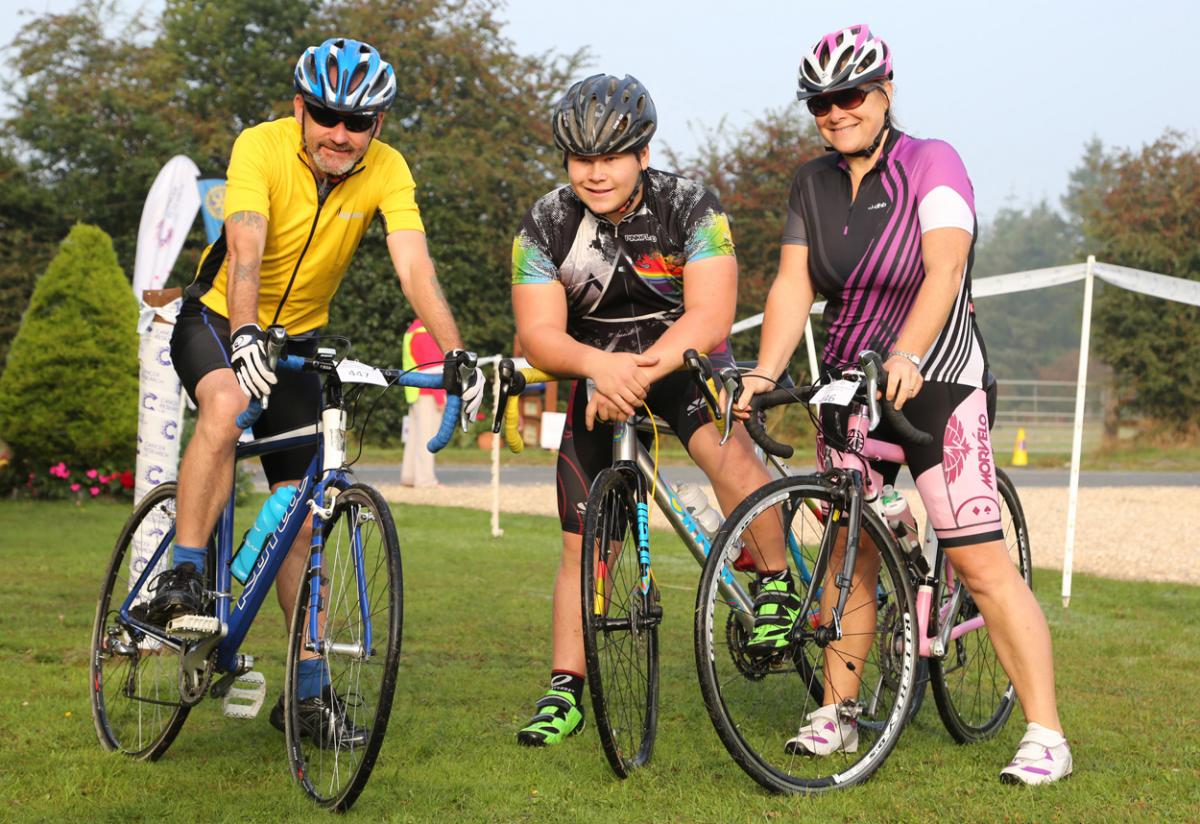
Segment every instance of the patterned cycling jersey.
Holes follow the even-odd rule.
[[[861,350],[870,349],[886,354],[893,348],[925,277],[921,248],[921,234],[938,228],[957,227],[976,235],[973,189],[962,162],[953,148],[940,140],[918,140],[892,129],[874,168],[863,179],[853,201],[848,166],[840,155],[827,155],[804,164],[795,176],[789,197],[787,225],[781,242],[809,246],[808,266],[814,288],[828,300],[824,316],[829,335],[821,358],[830,367],[854,361]],[[944,328],[928,351],[921,354],[921,371],[926,380],[982,387],[987,355],[974,318],[970,276],[974,250],[974,238],[959,290]]]
[[[643,175],[643,198],[638,207],[615,224],[590,212],[568,184],[541,197],[525,216],[512,248],[512,285],[560,282],[565,287],[568,306],[567,332],[577,341],[606,351],[641,352],[650,347],[683,312],[683,281],[685,264],[710,257],[735,254],[728,221],[716,197],[697,182],[649,168]]]

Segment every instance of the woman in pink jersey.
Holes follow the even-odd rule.
[[[969,282],[976,226],[972,187],[959,155],[944,141],[915,139],[899,131],[891,121],[892,59],[888,46],[860,24],[826,35],[806,54],[800,67],[798,99],[805,101],[831,152],[800,167],[791,186],[778,275],[767,299],[756,373],[781,375],[803,334],[803,323],[818,293],[828,300],[824,316],[829,332],[821,358],[826,369],[854,361],[864,348],[883,353],[889,378],[886,393],[916,426],[936,435],[931,447],[905,447],[906,459],[939,540],[983,615],[998,657],[1015,687],[1029,725],[1015,757],[1000,773],[1004,783],[1043,784],[1068,776],[1073,766],[1057,711],[1051,642],[1047,623],[1034,596],[1011,561],[1002,538],[984,391],[986,353],[974,316]],[[843,726],[831,702],[813,713],[788,746],[794,751],[822,757],[858,741],[854,730]],[[768,379],[750,377],[736,408],[745,418],[751,396],[775,388]],[[840,678],[852,694],[856,675],[833,668],[829,676],[837,693]],[[900,468],[893,463],[873,467],[891,484]],[[882,423],[874,437],[901,443]],[[839,458],[819,443],[820,463]],[[860,557],[860,567],[869,568],[873,559]]]

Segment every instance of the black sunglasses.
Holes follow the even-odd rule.
[[[358,133],[366,132],[372,129],[377,121],[377,114],[362,114],[344,113],[331,109],[314,105],[306,101],[305,108],[309,116],[319,125],[325,128],[334,128],[341,122],[348,131]]]
[[[873,84],[843,90],[815,97],[809,98],[806,102],[808,109],[813,116],[820,117],[828,115],[834,105],[845,111],[850,111],[861,106],[870,92],[882,87]]]

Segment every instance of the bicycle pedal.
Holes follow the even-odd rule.
[[[221,634],[221,621],[216,616],[190,615],[183,615],[172,619],[167,623],[166,632],[169,636],[183,640],[199,640]]]
[[[261,672],[249,671],[238,675],[222,700],[222,710],[225,717],[248,720],[255,718],[261,709],[266,695],[266,687],[265,678]]]

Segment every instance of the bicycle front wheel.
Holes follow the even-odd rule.
[[[614,773],[623,778],[650,759],[656,734],[658,691],[658,629],[662,613],[656,586],[643,580],[637,540],[637,513],[633,487],[625,473],[612,468],[603,470],[594,481],[587,503],[582,546],[582,600],[584,645],[594,718],[605,753]]]
[[[700,579],[695,615],[695,656],[702,693],[716,731],[736,763],[758,783],[772,792],[815,793],[865,781],[890,754],[904,725],[913,690],[917,651],[914,597],[910,581],[895,543],[872,510],[864,509],[858,564],[850,582],[845,611],[835,619],[833,610],[839,591],[833,580],[842,573],[842,540],[825,542],[830,512],[837,509],[830,487],[814,476],[776,479],[750,495],[730,514],[716,537]],[[758,573],[734,567],[745,545],[754,545],[754,535],[782,529],[799,610],[787,647],[766,658],[746,650],[755,616],[742,593],[753,592]],[[815,732],[835,742],[833,751],[816,756],[803,744],[806,734]],[[813,729],[810,714],[835,705],[839,727]]]
[[[182,704],[179,689],[179,654],[175,648],[166,646],[121,620],[119,611],[151,554],[163,543],[173,539],[176,514],[176,484],[172,482],[156,486],[139,503],[120,534],[102,585],[92,635],[90,662],[90,692],[94,723],[102,747],[144,760],[157,760],[171,745],[191,709]],[[150,600],[145,594],[138,601]]]
[[[985,625],[950,642],[945,658],[931,658],[931,679],[936,704],[946,729],[958,743],[967,744],[990,739],[1005,725],[1016,703],[1015,690],[997,657]],[[1028,527],[1014,484],[1002,470],[997,469],[995,474],[999,496],[1003,537],[1010,559],[1028,586],[1032,586],[1032,570]],[[970,595],[965,593],[955,615],[943,618],[957,625],[978,617],[979,611]],[[944,605],[949,603],[955,585],[962,585],[951,575],[949,563],[943,563]]]
[[[388,725],[397,675],[402,631],[402,572],[398,539],[391,512],[378,490],[357,483],[338,494],[331,518],[324,524],[322,547],[313,551],[312,560],[321,564],[319,607],[310,620],[311,575],[306,571],[300,585],[290,631],[285,688],[285,729],[290,767],[301,788],[321,806],[340,812],[349,809],[365,786],[377,758]],[[320,674],[320,691],[316,696],[312,673]]]

